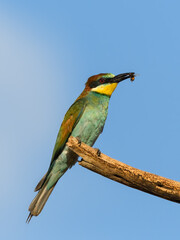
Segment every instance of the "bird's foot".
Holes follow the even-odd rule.
[[[78,146],[81,146],[81,139],[78,137],[75,138],[78,140]]]
[[[102,156],[101,155],[101,153],[100,149],[96,148],[94,148],[98,151],[96,152],[98,157]]]

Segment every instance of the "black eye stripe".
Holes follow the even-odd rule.
[[[110,82],[109,81],[109,79],[107,78],[100,78],[100,79],[91,83],[90,82],[90,86],[89,84],[90,88],[94,88],[102,84]]]
[[[94,82],[90,83],[90,86],[89,84],[90,88],[94,88],[98,86],[99,85],[101,85],[97,82],[99,81]]]

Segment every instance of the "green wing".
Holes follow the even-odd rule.
[[[36,191],[40,190],[46,180],[48,175],[52,168],[55,161],[61,153],[63,150],[67,141],[73,130],[79,121],[85,109],[86,105],[86,101],[84,98],[80,98],[82,99],[77,100],[69,109],[66,114],[60,128],[56,141],[52,156],[51,162],[49,168],[47,172],[37,185],[35,189],[35,191]]]
[[[56,141],[54,148],[50,165],[56,160],[63,150],[67,141],[73,130],[79,121],[84,111],[86,106],[86,102],[84,98],[78,100],[70,107],[65,116],[60,128]]]

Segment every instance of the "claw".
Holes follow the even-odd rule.
[[[83,159],[82,157],[79,161],[78,159],[78,162],[82,162],[83,160]]]
[[[78,145],[81,146],[81,139],[78,137],[75,138],[78,140]]]
[[[97,156],[100,157],[101,156],[101,152],[100,149],[97,148],[96,151],[97,149]]]

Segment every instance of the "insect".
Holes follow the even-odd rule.
[[[130,80],[133,81],[135,80],[135,76],[137,76],[133,73],[131,76]]]
[[[132,73],[130,80],[133,81],[136,79],[134,78],[140,75],[138,74],[136,74]]]
[[[131,81],[134,81],[135,80],[135,76],[134,75],[131,77]]]

